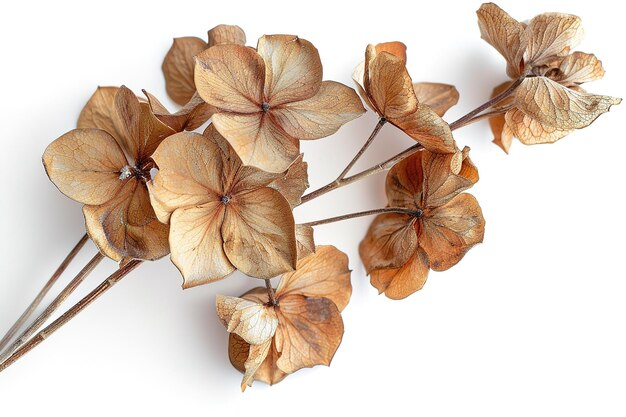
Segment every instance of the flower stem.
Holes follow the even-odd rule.
[[[13,344],[0,354],[0,362],[4,361],[11,354],[22,346],[28,339],[34,333],[45,323],[56,310],[75,290],[94,269],[104,257],[99,251],[83,268],[75,277],[37,318],[31,325],[24,330]]]
[[[143,262],[140,260],[132,260],[124,266],[120,268],[112,274],[97,287],[57,319],[38,333],[31,339],[17,350],[8,358],[0,364],[0,373],[34,348],[68,322],[74,317],[118,282]]]
[[[0,352],[5,348],[18,331],[32,315],[48,293],[82,248],[88,240],[88,235],[85,233],[52,275],[37,295],[36,297],[0,341]]]
[[[421,217],[423,214],[421,210],[416,210],[398,207],[385,207],[387,208],[376,209],[352,213],[305,223],[302,224],[308,226],[313,226],[337,222],[354,218],[373,215],[377,214],[388,213],[397,213],[406,214],[415,217]]]
[[[271,280],[269,279],[264,279],[269,299],[269,301],[270,305],[274,306],[278,305],[277,298],[276,300],[275,292],[272,286]]]
[[[381,117],[377,123],[374,129],[365,143],[346,167],[337,178],[335,181],[340,181],[347,175],[350,170],[360,158],[371,144],[378,134],[386,122],[386,118]]]

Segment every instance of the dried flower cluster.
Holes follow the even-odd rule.
[[[366,46],[364,60],[353,73],[357,91],[340,83],[324,80],[318,50],[308,41],[292,35],[263,35],[254,48],[247,46],[245,33],[237,26],[220,25],[208,31],[208,42],[196,37],[176,38],[163,63],[167,94],[181,108],[172,113],[153,95],[144,90],[145,98],[137,96],[126,87],[99,87],[83,109],[76,128],[53,141],[42,156],[47,174],[61,192],[83,205],[87,233],[103,255],[119,262],[119,269],[77,305],[30,340],[37,327],[32,326],[1,356],[0,371],[44,339],[141,263],[170,255],[182,275],[184,289],[223,279],[237,270],[265,284],[238,297],[217,295],[217,314],[229,334],[228,353],[233,366],[243,372],[242,390],[256,379],[273,385],[300,368],[329,365],[342,340],[344,325],[340,312],[347,306],[352,290],[347,256],[333,246],[316,246],[312,226],[367,215],[376,215],[360,245],[360,255],[373,287],[391,299],[402,299],[421,289],[430,270],[444,271],[458,263],[472,246],[483,241],[485,221],[477,199],[466,192],[480,178],[467,149],[457,146],[452,131],[488,117],[496,143],[508,153],[514,136],[525,144],[552,143],[573,131],[587,126],[621,99],[587,93],[580,85],[605,75],[601,63],[593,54],[572,51],[583,35],[579,17],[547,12],[521,24],[494,4],[483,4],[477,12],[481,36],[506,58],[509,81],[495,87],[490,100],[451,124],[441,118],[460,98],[455,86],[428,82],[414,83],[407,69],[406,45],[398,41]],[[366,111],[359,96],[380,118],[369,139],[335,181],[308,194],[307,164],[300,152],[300,141],[325,138]],[[385,169],[388,206],[297,225],[292,209],[320,195]],[[374,167],[348,177],[348,172],[387,122],[415,140],[415,145]],[[77,285],[73,285],[57,297],[61,302]],[[270,279],[281,276],[276,290]],[[91,272],[89,264],[76,280]]]

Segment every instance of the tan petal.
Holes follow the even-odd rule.
[[[528,24],[526,31],[529,39],[528,44],[524,58],[529,65],[539,66],[548,62],[555,57],[567,55],[582,39],[584,34],[580,18],[573,15],[558,13],[544,13],[533,18]]]
[[[84,205],[83,210],[87,231],[94,242],[103,254],[114,260],[119,261],[125,258],[152,260],[158,259],[169,253],[168,236],[168,227],[158,221],[150,203],[147,189],[141,181],[132,178],[124,181],[124,186],[112,200],[100,205]]]
[[[422,162],[423,172],[425,180],[425,195],[423,205],[425,207],[438,207],[448,202],[455,196],[471,187],[477,180],[477,172],[473,169],[469,168],[467,172],[471,177],[466,177],[462,175],[461,170],[463,164],[457,167],[456,159],[464,157],[462,153],[450,154],[435,154],[427,151],[423,151]]]
[[[371,274],[374,270],[386,268],[396,268],[405,264],[415,251],[417,246],[417,238],[419,231],[419,224],[416,219],[404,214],[392,213],[377,215],[369,228],[367,234],[360,244],[359,248],[359,252],[368,274]]]
[[[621,99],[608,96],[604,96],[582,93],[567,88],[545,77],[532,77],[524,80],[515,93],[516,107],[540,123],[562,130],[567,130],[583,128],[589,125],[598,117],[609,110],[611,106],[621,103]]]
[[[420,104],[424,104],[431,108],[437,115],[442,116],[453,106],[458,103],[459,98],[459,94],[456,88],[452,85],[437,83],[422,82],[418,83],[414,83],[413,86],[417,99]]]
[[[283,372],[292,373],[302,368],[318,365],[329,365],[341,341],[343,334],[343,323],[338,309],[334,302],[326,298],[308,297],[300,295],[291,295],[281,298],[280,305],[276,308],[279,324],[275,336],[276,350],[281,354],[276,364]]]
[[[288,273],[282,277],[276,293],[279,304],[284,297],[297,294],[307,297],[321,297],[331,300],[341,312],[348,305],[352,290],[350,279],[350,271],[348,267],[348,256],[333,246],[318,246],[314,254],[299,260],[296,271]]]
[[[268,354],[263,362],[253,375],[253,379],[261,381],[271,385],[281,382],[288,374],[280,370],[276,365],[279,354],[276,349],[273,339]],[[245,364],[250,354],[250,349],[251,345],[235,334],[231,332],[229,339],[229,358],[234,367],[243,373],[246,372]]]
[[[319,139],[333,134],[344,124],[358,117],[366,111],[354,90],[342,84],[332,81],[324,81],[318,93],[309,99],[284,104],[271,110],[271,114],[286,133],[299,139]]]
[[[261,56],[252,49],[244,46],[228,44],[214,46],[197,55],[195,67],[195,84],[199,94],[207,103],[222,110],[244,113],[252,113],[260,111],[263,100],[263,90],[265,74],[265,65]]]
[[[490,125],[494,138],[492,142],[498,146],[502,149],[508,154],[511,146],[514,135],[510,128],[506,124],[505,119],[505,115],[501,114],[491,118],[489,120]]]
[[[428,275],[429,269],[428,257],[422,249],[418,248],[406,262],[405,264],[398,268],[381,269],[372,271],[370,279],[371,285],[378,289],[379,294],[384,293],[388,298],[396,300],[403,299],[421,289],[425,283]]]
[[[216,300],[216,307],[218,316],[226,328],[229,333],[235,333],[248,343],[255,345],[262,344],[271,339],[274,335],[278,324],[278,320],[274,308],[241,298],[233,297],[229,296],[217,295]]]
[[[565,57],[561,62],[559,66],[559,76],[553,79],[564,86],[572,86],[600,79],[604,76],[605,72],[602,66],[602,62],[594,55],[581,52],[574,52]]]
[[[245,165],[251,165],[269,172],[277,173],[285,171],[299,155],[299,142],[287,134],[271,120],[266,113],[248,114],[226,113],[218,113],[213,116],[212,121],[219,132],[225,137],[235,150]]]
[[[383,52],[387,52],[401,59],[405,64],[407,59],[406,50],[406,46],[404,43],[397,41],[390,41],[392,42],[387,42],[376,44],[374,47],[377,54]]]
[[[247,386],[251,386],[257,371],[265,361],[271,348],[273,341],[270,339],[262,344],[256,345],[250,345],[248,357],[244,364],[245,373],[242,380],[241,387],[242,392],[244,392]]]
[[[525,32],[524,25],[511,17],[503,10],[495,4],[491,3],[484,3],[477,12],[479,28],[483,39],[494,47],[507,61],[507,74],[512,78],[517,78],[522,74],[523,68],[523,56],[527,43],[527,36]]]
[[[123,152],[112,136],[103,130],[95,129],[77,129],[69,132],[54,141],[48,146],[43,155],[43,162],[47,173],[51,180],[63,194],[81,203],[98,205],[106,202],[113,198],[122,187],[123,183],[119,178],[120,172],[127,162]]]
[[[313,254],[315,252],[314,231],[313,227],[300,224],[297,224],[295,229],[298,260]]]
[[[300,155],[279,178],[271,182],[268,186],[277,190],[285,197],[292,207],[298,206],[301,202],[301,197],[305,191],[309,186],[307,169],[308,165],[303,159],[303,154]]]
[[[457,171],[453,170],[456,174],[468,180],[473,184],[477,183],[479,179],[479,174],[477,168],[471,160],[469,156],[470,148],[465,146],[461,152],[462,158],[461,168]]]
[[[368,94],[364,89],[365,83],[364,79],[365,73],[365,62],[362,62],[354,69],[352,77],[356,85],[356,89],[358,93],[361,98],[372,111],[378,112],[375,106],[371,101],[371,99]]]
[[[307,99],[312,97],[319,91],[322,81],[322,65],[317,49],[308,41],[292,35],[265,35],[259,39],[257,46],[258,52],[265,62],[266,67],[265,78],[265,99],[273,107],[283,104]]]
[[[420,151],[402,160],[391,168],[386,177],[386,190],[389,207],[401,207],[413,209],[417,209],[423,207],[423,186],[424,178],[422,164],[422,157],[423,151]]]
[[[221,231],[224,242],[224,250],[230,261],[240,270],[250,276],[258,278],[271,278],[288,271],[295,269],[297,257],[294,220],[289,204],[278,191],[268,188],[260,188],[254,191],[233,195],[231,201],[227,206]]]
[[[409,136],[421,144],[424,148],[436,153],[450,153],[456,151],[456,146],[449,125],[433,110],[427,106],[420,104],[417,110],[413,113],[397,119],[389,118],[389,121],[405,132]]]
[[[196,206],[220,199],[224,191],[223,184],[223,175],[228,169],[224,166],[222,150],[215,142],[195,133],[182,132],[171,136],[163,141],[152,157],[160,169],[154,179],[149,185],[153,205],[161,221],[168,222],[169,216],[176,208]]]
[[[221,202],[217,201],[202,205],[176,209],[172,215],[170,221],[170,236],[169,241],[171,249],[171,259],[183,276],[183,289],[216,281],[232,273],[235,269],[227,257],[223,249],[223,242],[221,231],[225,211],[224,206]]]
[[[506,121],[506,129],[511,132],[511,136],[515,136],[523,143],[527,145],[538,144],[551,143],[555,142],[571,132],[568,130],[560,130],[551,126],[545,125],[524,114],[519,110],[514,108],[506,113],[505,119]]]
[[[115,111],[115,97],[120,87],[98,87],[90,98],[80,114],[77,126],[79,128],[97,128],[106,131],[118,140],[120,134],[117,130],[114,120],[116,116]]]
[[[378,111],[379,115],[391,120],[394,119],[400,119],[416,112],[418,106],[418,102],[413,89],[412,82],[405,65],[404,61],[400,58],[387,52],[381,52],[372,60],[365,74],[365,89],[370,97],[372,102]]]
[[[479,205],[476,199],[470,194],[460,194],[441,207],[436,208],[426,213],[423,219],[423,231],[419,239],[419,245],[428,255],[431,269],[438,271],[446,270],[457,263],[473,245],[483,241],[485,222]]]
[[[144,90],[146,96],[152,112],[156,118],[176,132],[180,132],[184,130],[193,131],[209,120],[216,109],[204,102],[200,96],[196,92],[188,102],[178,111],[174,113],[170,113],[165,107],[156,97]]]
[[[209,47],[205,41],[196,37],[182,37],[180,38],[175,38],[172,45],[164,59],[162,66],[163,74],[164,72],[167,93],[173,101],[182,106],[186,104],[192,97],[196,91],[194,80],[194,68],[195,66],[194,57]]]
[[[233,25],[227,25],[221,24],[208,31],[208,46],[211,47],[216,45],[229,44],[245,45],[246,41],[245,33],[239,26]]]

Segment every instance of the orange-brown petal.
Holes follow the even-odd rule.
[[[425,283],[428,276],[429,268],[428,255],[419,247],[403,265],[397,268],[380,269],[371,272],[370,277],[370,284],[379,290],[379,294],[384,293],[388,298],[396,300],[405,298],[422,288]]]

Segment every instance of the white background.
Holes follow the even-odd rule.
[[[359,261],[357,247],[371,219],[366,218],[320,227],[315,231],[318,244],[333,244],[349,254],[354,290],[352,301],[343,314],[346,332],[332,366],[303,370],[273,387],[258,382],[242,396],[239,387],[241,375],[230,366],[226,353],[227,334],[213,312],[215,293],[238,295],[259,282],[237,274],[213,285],[181,291],[181,277],[167,258],[140,268],[55,335],[0,375],[0,415],[162,415],[275,414],[309,415],[374,412],[430,416],[623,416],[626,412],[626,275],[623,268],[626,230],[623,194],[624,104],[555,145],[527,147],[515,142],[508,157],[492,143],[486,122],[456,131],[458,144],[470,146],[482,180],[473,188],[487,218],[486,240],[449,271],[431,274],[424,290],[400,302],[376,295]],[[251,46],[262,33],[294,33],[313,42],[321,53],[325,77],[351,85],[351,70],[363,57],[365,44],[400,39],[408,45],[408,66],[414,80],[455,83],[461,93],[460,103],[445,117],[450,122],[486,100],[493,86],[505,80],[504,60],[480,38],[474,13],[480,2],[330,2],[273,2],[153,1],[142,5],[132,1],[80,2],[58,1],[9,3],[0,14],[1,63],[0,210],[0,334],[7,329],[84,231],[80,205],[61,195],[48,180],[39,159],[48,143],[74,127],[80,110],[97,85],[126,85],[138,92],[144,87],[167,102],[160,65],[173,37],[189,35],[205,37],[206,30],[222,22],[244,27]],[[502,1],[500,5],[521,20],[549,10],[581,15],[587,35],[579,49],[599,55],[608,71],[604,80],[586,86],[590,91],[624,97],[623,17],[607,1],[547,1],[535,2]],[[329,138],[303,145],[314,189],[333,179],[363,142],[377,121],[371,111]],[[383,174],[337,192],[297,209],[297,220],[306,221],[384,205]],[[413,142],[388,125],[356,169],[365,168],[400,151]],[[80,296],[115,269],[113,261],[105,260],[88,281]],[[69,272],[73,273],[96,251],[90,243]]]

